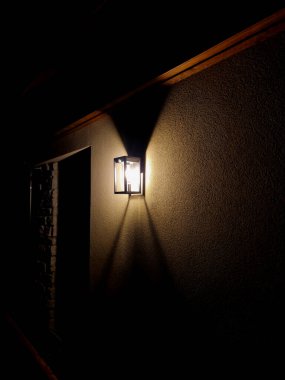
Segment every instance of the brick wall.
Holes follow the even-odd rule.
[[[35,168],[32,173],[32,221],[33,235],[34,257],[34,269],[35,299],[38,308],[39,316],[42,322],[47,324],[49,328],[54,329],[55,325],[55,292],[56,270],[57,225],[58,203],[58,164],[55,163],[41,165]]]

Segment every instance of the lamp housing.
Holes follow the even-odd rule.
[[[142,194],[141,165],[141,161],[140,157],[126,156],[122,156],[120,157],[114,158],[114,194]]]

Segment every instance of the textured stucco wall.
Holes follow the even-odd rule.
[[[207,296],[219,289],[224,294],[247,283],[258,288],[261,294],[268,286],[268,281],[278,287],[281,254],[278,248],[283,205],[284,155],[284,41],[284,36],[261,44],[184,81],[174,87],[168,96],[147,149],[147,166],[150,170],[146,193],[146,201],[169,266],[178,286],[188,298],[206,291]]]
[[[284,225],[284,112],[285,96],[284,69],[285,65],[284,48],[285,39],[283,35],[252,48],[178,84],[170,91],[147,149],[147,166],[149,179],[146,192],[146,201],[172,278],[176,287],[188,301],[193,309],[217,336],[230,336],[238,340],[249,336],[260,342],[280,335],[282,294],[284,287],[284,241],[282,237]]]
[[[60,139],[55,143],[53,157],[91,144],[92,150],[91,230],[91,257],[90,262],[92,286],[95,293],[100,287],[105,297],[123,295],[129,304],[136,303],[137,310],[144,310],[144,323],[155,315],[146,311],[148,306],[163,305],[165,311],[177,311],[171,323],[169,313],[154,326],[169,325],[160,336],[173,330],[172,323],[185,334],[187,324],[199,337],[212,331],[219,335],[229,335],[238,340],[243,336],[252,334],[255,338],[271,333],[268,324],[272,327],[278,319],[281,295],[284,288],[282,270],[284,263],[282,229],[284,225],[284,95],[285,39],[283,34],[247,50],[173,86],[162,107],[146,151],[146,197],[130,197],[113,194],[113,158],[126,152],[112,119],[106,116],[89,126]],[[118,321],[118,307],[109,315],[113,332],[122,327]]]

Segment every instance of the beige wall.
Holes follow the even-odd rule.
[[[273,295],[281,280],[280,264],[282,260],[281,251],[281,188],[280,181],[284,174],[282,170],[284,111],[284,58],[281,53],[285,46],[284,36],[280,35],[181,82],[173,87],[159,112],[159,116],[146,150],[146,189],[144,197],[139,196],[115,195],[113,191],[113,158],[127,153],[111,117],[106,116],[84,128],[58,139],[54,146],[53,157],[87,146],[92,145],[91,250],[90,263],[92,287],[94,291],[102,282],[107,294],[115,295],[126,286],[134,265],[147,274],[148,282],[154,286],[168,282],[174,290],[184,298],[204,305],[208,310],[215,305],[240,305],[249,321],[252,317],[249,305],[255,304],[258,310],[261,301]],[[224,306],[223,313],[227,313],[228,307]],[[239,319],[241,315],[235,315],[234,319]]]

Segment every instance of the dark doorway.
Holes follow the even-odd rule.
[[[59,162],[58,171],[58,231],[57,252],[56,275],[56,302],[55,315],[56,331],[63,339],[68,336],[72,332],[80,330],[80,326],[83,320],[86,316],[86,310],[88,297],[89,279],[89,260],[90,238],[90,164],[91,150],[88,148],[65,159]]]

